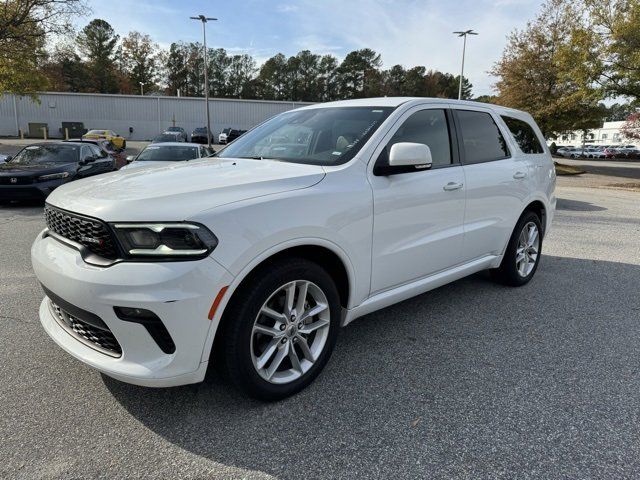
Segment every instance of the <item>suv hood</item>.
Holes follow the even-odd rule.
[[[172,221],[185,220],[204,210],[239,201],[261,196],[310,187],[323,179],[325,172],[322,167],[269,160],[225,159],[204,159],[185,162],[167,162],[163,165],[114,172],[68,183],[57,189],[48,197],[47,202],[60,208],[98,218],[107,221]]]

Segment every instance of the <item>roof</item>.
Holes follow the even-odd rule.
[[[419,104],[420,103],[443,104],[476,107],[484,107],[495,111],[499,113],[516,113],[528,115],[524,112],[499,105],[473,101],[428,97],[375,97],[373,98],[367,98],[337,101],[311,105],[301,108],[304,109],[336,107],[390,107],[394,108],[404,104],[411,103]]]
[[[157,142],[155,143],[151,143],[146,147],[151,146],[186,146],[197,147],[206,146],[197,143],[183,142]]]

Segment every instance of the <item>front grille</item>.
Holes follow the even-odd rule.
[[[108,228],[102,221],[90,218],[55,208],[47,204],[45,207],[45,218],[48,229],[58,235],[67,239],[71,240],[84,246],[91,252],[101,257],[112,260],[118,257],[117,249]]]
[[[111,331],[107,328],[106,329],[99,328],[69,313],[56,304],[53,300],[49,299],[52,311],[59,324],[68,332],[89,346],[101,352],[114,357],[119,357],[123,354],[121,347]]]

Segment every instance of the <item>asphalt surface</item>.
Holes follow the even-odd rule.
[[[517,289],[495,285],[486,274],[478,274],[362,318],[342,330],[334,355],[322,375],[305,391],[282,402],[267,404],[244,398],[213,373],[200,385],[160,390],[131,386],[104,377],[67,355],[50,340],[40,326],[36,314],[42,296],[30,266],[28,247],[43,225],[41,205],[11,205],[0,210],[0,478],[347,478],[639,478],[640,466],[640,193],[615,189],[574,187],[571,179],[562,179],[555,223],[545,242],[541,266],[531,284]]]

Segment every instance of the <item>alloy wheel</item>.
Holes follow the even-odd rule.
[[[537,262],[540,248],[540,237],[538,228],[534,222],[528,222],[523,228],[519,237],[518,244],[516,251],[516,268],[520,276],[524,278],[531,274]]]
[[[296,380],[309,371],[321,355],[327,342],[330,325],[330,309],[326,294],[315,284],[305,280],[296,280],[283,285],[271,294],[260,310],[254,322],[251,335],[251,355],[254,368],[263,379],[273,384],[285,384]]]

